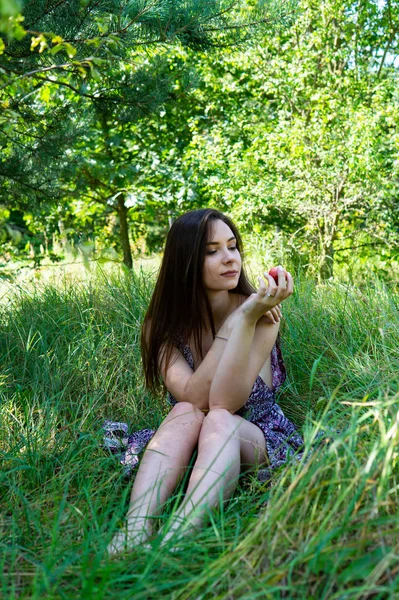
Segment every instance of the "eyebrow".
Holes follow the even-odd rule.
[[[213,245],[219,245],[219,242],[215,241],[216,242],[210,242],[206,243],[206,246]],[[230,238],[226,241],[229,242],[233,240],[237,240],[236,239],[234,236]]]

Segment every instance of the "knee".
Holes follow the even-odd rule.
[[[204,414],[190,403],[186,402],[182,402],[175,405],[161,424],[156,433],[149,443],[148,449],[158,451],[162,448],[164,451],[166,447],[175,447],[177,442],[190,443],[197,441],[202,425],[204,418]]]
[[[204,415],[201,410],[200,410],[190,403],[188,402],[178,402],[171,410],[168,416],[168,420],[174,419],[174,421],[191,422],[196,421],[194,422],[202,423],[204,419]]]
[[[207,429],[211,429],[215,431],[220,435],[224,437],[229,436],[236,430],[238,425],[237,420],[228,410],[224,409],[216,409],[216,408],[209,411],[209,412],[205,418],[205,422]]]

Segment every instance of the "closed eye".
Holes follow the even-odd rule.
[[[207,251],[207,255],[215,254],[218,251],[216,250],[209,250],[211,251]],[[228,250],[234,251],[237,250],[237,247],[236,246],[228,248]]]

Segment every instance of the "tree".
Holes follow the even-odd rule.
[[[104,203],[118,212],[125,265],[131,266],[132,260],[128,232],[128,199],[135,187],[135,172],[119,162],[128,158],[114,141],[122,128],[128,134],[131,124],[144,120],[167,103],[176,101],[176,85],[184,94],[184,76],[177,79],[170,66],[165,48],[179,46],[189,48],[193,53],[207,51],[217,47],[245,42],[253,28],[268,27],[277,20],[284,21],[292,10],[292,6],[275,3],[267,6],[220,0],[171,3],[166,0],[84,0],[50,0],[45,7],[38,0],[21,3],[23,17],[17,13],[17,3],[8,0],[9,15],[2,13],[0,54],[0,82],[3,113],[0,122],[0,147],[3,157],[0,164],[0,173],[8,203],[23,207],[34,202],[65,204],[71,196],[86,188],[89,201]],[[87,147],[81,148],[88,130],[95,132],[103,166],[107,163],[113,176],[111,183],[99,178],[95,168],[88,168]],[[86,161],[85,170],[79,166]]]
[[[277,226],[297,256],[302,256],[308,267],[322,279],[331,277],[336,254],[341,262],[349,258],[351,246],[372,249],[381,244],[397,257],[399,244],[397,210],[397,125],[399,118],[396,69],[387,64],[387,46],[392,53],[397,47],[398,10],[391,4],[382,8],[374,1],[355,5],[344,0],[327,0],[321,4],[305,0],[300,5],[301,13],[292,28],[264,41],[264,45],[236,56],[224,56],[215,70],[205,65],[203,97],[207,99],[207,120],[193,125],[193,140],[186,159],[202,181],[203,191],[209,201],[228,208],[246,230],[267,231],[270,239]]]

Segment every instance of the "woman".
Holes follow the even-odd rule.
[[[269,469],[283,463],[303,445],[303,440],[275,402],[275,391],[285,378],[285,369],[279,346],[280,303],[293,294],[293,280],[291,274],[278,267],[278,283],[267,273],[258,278],[259,286],[256,292],[249,283],[242,267],[242,244],[238,231],[229,218],[214,209],[201,209],[184,214],[173,223],[168,235],[162,265],[142,330],[142,357],[147,386],[154,390],[162,379],[173,407],[148,444],[135,479],[125,528],[116,534],[109,547],[111,553],[144,542],[152,533],[152,518],[173,493],[184,474],[196,447],[199,451],[189,479],[185,497],[165,535],[165,541],[179,530],[188,531],[201,525],[208,510],[217,504],[222,493],[226,500],[233,491],[241,469],[265,465],[259,472],[263,481],[269,477]]]

